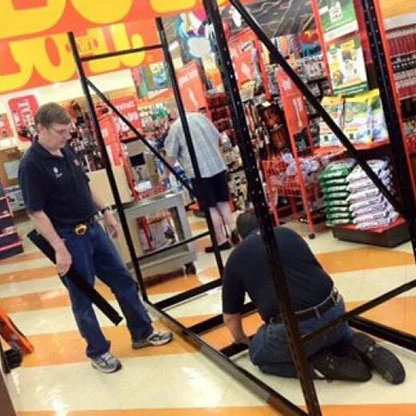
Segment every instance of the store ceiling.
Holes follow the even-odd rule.
[[[312,16],[311,6],[309,1],[295,0],[258,0],[246,6],[259,23],[268,36],[276,36],[293,33],[298,33],[304,30],[310,29],[314,27],[314,22]],[[175,26],[176,18],[168,18],[164,20],[169,40],[173,41],[176,37],[175,30]],[[239,30],[234,23],[232,17],[231,6],[227,6],[222,13],[223,19],[227,20],[233,32]],[[246,27],[244,22],[242,28]]]

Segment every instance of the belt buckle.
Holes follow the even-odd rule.
[[[86,224],[80,223],[82,224],[77,224],[74,229],[76,235],[78,236],[82,236],[86,234],[88,227]]]

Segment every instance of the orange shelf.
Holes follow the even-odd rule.
[[[384,140],[386,141],[380,141],[374,142],[367,144],[358,144],[354,145],[355,149],[358,151],[366,150],[370,150],[382,147],[389,145],[389,141]],[[315,148],[313,153],[318,156],[323,155],[334,152],[346,152],[346,149],[342,146],[330,146],[332,147]]]
[[[0,239],[4,237],[9,236],[13,234],[16,234],[17,232],[17,230],[15,229],[12,231],[10,231],[6,233],[1,233],[0,235]]]
[[[18,242],[13,243],[9,245],[1,247],[0,250],[0,252],[8,250],[16,247],[21,246],[23,245],[22,241],[18,241]]]
[[[372,233],[377,234],[381,234],[399,226],[405,224],[405,220],[403,218],[399,217],[395,222],[389,225],[382,227],[373,229],[363,230],[358,230],[355,225],[351,224],[347,225],[336,226],[338,227],[350,230],[363,231]]]

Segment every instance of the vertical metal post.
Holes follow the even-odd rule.
[[[131,235],[126,216],[123,208],[122,203],[109,157],[107,152],[105,142],[100,127],[90,90],[86,81],[86,77],[85,73],[76,43],[74,34],[72,32],[67,34],[76,65],[80,81],[86,100],[88,110],[91,120],[101,151],[106,171],[117,209],[132,263],[140,290],[144,301],[148,300],[147,294]]]
[[[272,274],[275,290],[280,303],[281,314],[288,334],[289,345],[297,371],[303,393],[309,414],[313,416],[321,416],[321,411],[313,380],[311,376],[311,371],[304,352],[301,338],[285,274],[280,260],[278,247],[275,237],[272,223],[258,170],[244,111],[236,80],[219,10],[216,1],[204,0],[204,4],[208,17],[214,28],[222,72],[223,81],[230,98],[234,126],[237,131],[238,143],[242,157],[249,187],[249,192],[257,217],[260,221],[261,232]]]
[[[395,170],[397,173],[405,217],[408,223],[414,257],[416,261],[416,205],[411,176],[405,145],[405,141],[398,108],[399,104],[396,105],[397,96],[393,86],[395,81],[392,68],[389,64],[386,57],[387,39],[382,35],[380,27],[382,24],[382,15],[378,4],[378,0],[362,0],[362,4],[364,9],[365,20],[370,42],[370,46],[376,71],[380,93],[392,150],[392,154]]]
[[[201,175],[189,126],[186,116],[185,108],[182,99],[178,83],[172,58],[169,49],[169,45],[163,23],[162,18],[155,18],[164,55],[171,81],[177,107],[181,121],[183,130],[185,137],[195,176],[196,185],[198,188],[201,180]],[[211,238],[217,265],[221,276],[222,276],[224,267],[223,264],[221,254],[218,247],[218,242],[216,238],[215,231],[209,208],[206,203],[206,199],[204,196],[203,206],[202,208],[204,212]]]

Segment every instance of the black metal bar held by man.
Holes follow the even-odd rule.
[[[156,18],[156,22],[163,51],[175,98],[177,107],[181,121],[184,134],[195,175],[196,186],[199,186],[201,179],[201,175],[189,126],[177,79],[173,62],[169,49],[169,44],[166,35],[162,19],[160,18]],[[220,274],[222,276],[224,267],[220,251],[219,252],[218,244],[212,219],[209,208],[204,201],[202,208],[204,212],[211,238],[215,257]]]
[[[193,195],[193,190],[183,178],[177,173],[173,167],[171,167],[164,157],[157,151],[124,115],[117,108],[98,88],[90,79],[86,79],[87,84],[108,107],[123,121],[143,144],[152,152],[155,157],[159,159],[162,163],[175,177],[181,184],[183,186]]]
[[[297,371],[308,411],[311,416],[321,416],[321,411],[310,369],[303,348],[300,334],[284,271],[280,261],[278,248],[274,233],[273,226],[258,170],[245,117],[245,113],[240,96],[219,10],[216,1],[204,0],[204,6],[208,17],[214,29],[222,71],[223,82],[230,99],[234,127],[237,132],[238,142],[248,183],[250,197],[255,209],[256,214],[260,221],[260,228],[272,273],[275,290],[280,303],[280,309],[283,321],[287,330],[289,344]]]
[[[97,291],[71,266],[67,274],[67,275],[78,289],[86,295],[108,318],[112,322],[117,326],[123,319],[119,314],[107,301],[101,294]],[[55,264],[55,253],[53,248],[44,237],[35,230],[32,230],[28,235],[28,237],[37,248],[50,260]]]
[[[100,147],[109,182],[117,209],[129,252],[131,260],[140,290],[144,301],[148,300],[147,294],[140,268],[138,262],[132,238],[125,213],[123,207],[120,195],[107,151],[104,139],[102,134],[92,98],[86,79],[87,80],[76,43],[74,34],[72,32],[67,35],[76,65],[80,81],[86,100],[89,113],[98,143]]]
[[[351,157],[355,159],[358,164],[396,210],[403,215],[407,214],[402,205],[391,193],[369,166],[345,135],[341,128],[334,121],[322,105],[292,68],[261,28],[259,24],[249,12],[245,9],[240,0],[229,0],[240,14],[244,20],[257,36],[269,51],[274,60],[278,63],[309,102],[344,146]]]

